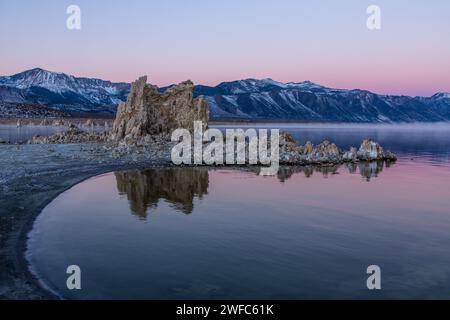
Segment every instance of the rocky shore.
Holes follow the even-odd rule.
[[[338,164],[348,162],[371,161],[396,161],[396,155],[389,151],[386,151],[376,142],[369,139],[363,141],[358,149],[353,147],[348,150],[343,150],[327,140],[315,145],[308,141],[305,145],[299,145],[291,135],[287,133],[282,133],[280,137],[280,164],[289,165],[317,165]],[[147,135],[137,140],[127,140],[111,141],[111,135],[105,132],[92,133],[83,131],[72,124],[67,131],[55,134],[47,137],[43,136],[35,136],[27,143],[32,144],[53,144],[106,143],[105,148],[111,151],[111,154],[116,158],[123,155],[144,154],[155,148],[158,150],[167,149],[170,156],[170,148],[174,146],[174,143],[170,141],[170,136],[166,134]]]

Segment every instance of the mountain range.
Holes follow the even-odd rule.
[[[79,78],[66,74],[47,71],[39,68],[31,69],[11,76],[0,77],[0,101],[7,103],[17,103],[39,105],[44,105],[64,112],[73,113],[115,113],[118,104],[126,99],[130,88],[130,84],[124,83],[115,83],[98,79],[84,78]]]
[[[450,121],[450,93],[437,93],[430,97],[414,97],[376,94],[366,90],[356,89],[352,90],[328,88],[308,81],[283,83],[268,79],[246,79],[229,82],[224,82],[214,87],[201,85],[197,85],[194,90],[194,96],[204,95],[208,102],[212,119],[280,120],[342,122],[383,122]],[[98,79],[80,78],[65,74],[48,71],[36,68],[10,76],[0,77],[0,102],[8,104],[25,104],[40,105],[71,114],[84,113],[105,113],[114,114],[118,103],[125,101],[130,88],[129,83],[116,83]]]

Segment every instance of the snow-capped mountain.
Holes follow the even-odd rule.
[[[194,94],[206,96],[213,118],[279,119],[288,120],[317,121],[368,122],[403,122],[426,121],[450,121],[450,95],[445,93],[439,93],[431,97],[417,97],[378,95],[368,91],[359,89],[351,90],[329,88],[307,81],[296,83],[282,83],[269,79],[258,80],[253,79],[235,81],[222,83],[215,87],[197,86]]]
[[[65,74],[47,71],[39,68],[31,69],[11,76],[0,77],[0,101],[14,103],[25,103],[46,105],[53,108],[68,112],[115,112],[117,104],[125,100],[130,89],[130,85],[126,83],[115,83],[98,79],[80,78]]]
[[[194,92],[195,96],[204,95],[208,101],[212,119],[225,118],[290,120],[311,121],[356,122],[403,122],[426,121],[450,121],[450,93],[437,93],[430,97],[419,97],[380,95],[364,90],[349,90],[328,88],[310,81],[283,83],[268,79],[246,79],[229,82],[224,82],[214,87],[197,85]],[[115,113],[118,103],[125,101],[130,88],[129,84],[86,78],[79,78],[62,73],[56,73],[37,68],[11,76],[0,77],[0,102],[42,105],[65,112],[74,113]]]

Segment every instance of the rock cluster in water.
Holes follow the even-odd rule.
[[[353,147],[347,151],[340,150],[335,144],[328,141],[324,141],[318,145],[314,145],[310,142],[307,142],[304,146],[298,145],[294,138],[288,133],[280,133],[280,164],[327,164],[325,163],[335,164],[345,162],[372,161],[395,161],[396,157],[393,153],[386,151],[377,143],[371,140],[364,140],[358,150]]]
[[[193,129],[193,121],[202,121],[206,128],[209,118],[209,114],[207,101],[202,97],[194,98],[193,95],[194,84],[190,81],[186,81],[178,85],[171,87],[161,94],[157,87],[146,83],[147,77],[143,76],[133,83],[132,82],[131,91],[126,102],[119,105],[116,116],[110,136],[111,140],[122,143],[127,145],[132,144],[141,143],[157,135],[170,135],[176,128]]]

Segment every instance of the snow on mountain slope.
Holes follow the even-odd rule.
[[[365,90],[356,89],[352,90],[328,88],[310,81],[282,83],[268,78],[266,79],[246,79],[221,83],[214,87],[197,85],[194,90],[194,96],[204,95],[208,102],[211,118],[279,119],[286,120],[352,122],[402,122],[425,121],[450,121],[450,93],[438,93],[430,97],[417,97],[378,95]],[[35,68],[12,76],[0,77],[0,102],[11,103],[27,103],[35,105],[43,105],[66,112],[105,112],[114,113],[118,104],[126,99],[131,85],[124,83],[115,83],[98,79],[80,78],[62,73],[57,73]],[[161,92],[168,88],[160,88]]]
[[[130,85],[126,83],[115,83],[98,79],[80,78],[65,74],[47,71],[39,68],[31,69],[12,76],[0,77],[0,101],[15,103],[20,102],[26,102],[34,104],[42,104],[65,111],[72,112],[115,112],[115,108],[117,104],[125,100],[129,90]]]
[[[296,83],[282,83],[269,79],[258,80],[254,79],[247,79],[222,83],[215,87],[196,86],[195,95],[205,95],[212,106],[211,118],[229,117],[242,118],[300,120],[309,121],[374,122],[403,122],[426,121],[450,121],[450,100],[446,94],[437,94],[432,97],[415,97],[378,95],[365,90],[354,89],[350,90],[329,88],[307,81]]]

